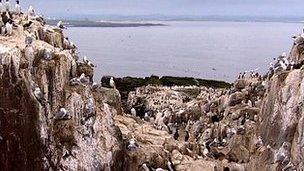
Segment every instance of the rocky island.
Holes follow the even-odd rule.
[[[259,170],[288,171],[304,169],[304,115],[303,111],[304,89],[304,70],[302,66],[304,46],[304,38],[300,35],[295,37],[295,42],[287,59],[293,66],[285,68],[281,61],[265,76],[243,74],[231,85],[215,86],[211,83],[203,83],[198,80],[193,84],[179,84],[175,81],[169,83],[163,78],[155,78],[157,84],[146,82],[127,88],[123,81],[113,78],[105,78],[99,83],[93,83],[94,72],[89,60],[80,61],[76,46],[67,39],[60,28],[47,25],[43,18],[30,14],[13,14],[11,18],[14,24],[12,32],[7,31],[0,36],[0,170],[131,170],[153,170],[228,171]],[[123,99],[121,93],[125,93]]]

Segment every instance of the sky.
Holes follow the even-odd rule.
[[[303,0],[20,0],[23,8],[27,8],[31,3],[38,12],[42,13],[46,16],[67,17],[80,15],[87,16],[93,15],[97,16],[108,15],[120,15],[124,16],[141,15],[153,15],[176,16],[208,16],[212,15],[221,16],[291,16],[300,17],[304,16],[304,11],[302,8],[303,4]]]

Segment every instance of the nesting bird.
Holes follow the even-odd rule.
[[[132,108],[131,111],[131,115],[135,117],[137,116],[137,113],[135,108]]]
[[[135,139],[133,139],[133,138],[129,140],[127,145],[127,149],[130,151],[136,151],[137,150],[139,146],[136,142]]]
[[[290,162],[290,143],[286,142],[285,141],[276,153],[275,156],[275,163],[284,164],[286,165],[287,164]]]
[[[170,171],[175,171],[176,170],[172,162],[170,161],[167,162],[167,166],[169,170]]]
[[[66,29],[66,27],[64,26],[62,21],[60,21],[57,23],[57,27],[61,29]]]
[[[6,30],[6,34],[9,36],[11,36],[13,32],[13,25],[11,20],[8,21],[10,22],[7,22],[5,26]]]
[[[112,78],[111,76],[109,84],[111,86],[109,87],[116,88],[114,80],[113,76]]]
[[[94,82],[92,84],[92,89],[95,90],[98,88],[99,88],[100,85],[98,83]]]
[[[72,49],[76,48],[75,44],[74,43],[70,41],[68,37],[65,37],[63,41],[63,44],[66,49]]]
[[[263,146],[263,141],[261,137],[262,136],[258,136],[258,138],[256,142],[256,147],[259,148]]]
[[[69,114],[67,110],[64,108],[60,108],[60,109],[56,114],[54,118],[56,120],[67,120],[72,118]]]
[[[92,67],[95,67],[95,65],[89,60],[88,59],[86,56],[84,56],[83,61],[84,63]]]
[[[94,99],[93,98],[89,98],[86,104],[85,105],[85,114],[88,116],[92,115],[93,113],[94,115],[95,110]]]
[[[2,19],[2,17],[0,17],[0,34],[3,35],[4,35],[6,30],[5,31],[5,27],[4,23]]]
[[[149,168],[145,162],[143,165],[142,163],[142,168],[146,171],[148,171],[153,170]]]
[[[45,98],[43,93],[39,87],[34,88],[34,91],[33,92],[37,100],[40,101],[40,102],[45,104],[47,101]]]
[[[69,83],[71,86],[80,85],[80,81],[79,78],[72,78],[69,82]]]
[[[49,50],[45,50],[44,54],[44,58],[45,60],[49,60],[53,59],[53,53]]]
[[[28,11],[28,15],[31,16],[35,16],[35,11],[33,7],[34,6],[29,6]]]
[[[83,72],[79,78],[79,81],[84,84],[89,82],[89,80],[85,75]]]
[[[20,13],[21,15],[21,7],[19,3],[19,0],[16,0],[15,9],[15,13],[19,15]]]

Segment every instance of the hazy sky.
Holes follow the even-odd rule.
[[[210,15],[235,16],[304,16],[303,4],[303,0],[20,0],[23,7],[27,7],[30,3],[34,6],[36,10],[48,16],[69,16],[82,14],[89,15],[148,15],[152,14],[171,15],[195,15],[199,16]]]

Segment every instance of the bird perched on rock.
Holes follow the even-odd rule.
[[[206,158],[207,157],[209,156],[209,152],[208,148],[204,147],[203,154]]]
[[[54,55],[52,51],[51,50],[47,50],[47,48],[44,52],[44,59],[47,60],[52,60]]]
[[[135,108],[132,108],[131,111],[131,115],[135,117],[137,116],[137,113]]]
[[[0,34],[3,35],[4,35],[6,30],[5,31],[5,27],[4,23],[2,19],[2,17],[0,17]]]
[[[16,0],[15,8],[15,12],[17,15],[21,14],[21,7],[19,3],[19,0]]]
[[[156,171],[165,171],[165,170],[161,168],[157,168],[157,169],[154,170]]]
[[[142,168],[146,171],[153,171],[153,169],[148,167],[148,166],[145,162],[143,165],[142,163]]]
[[[33,7],[34,6],[29,6],[28,11],[28,15],[31,16],[35,16],[35,11]]]
[[[64,108],[60,108],[60,109],[56,114],[54,118],[56,120],[67,120],[72,118],[69,114],[67,110]]]
[[[114,88],[115,89],[116,88],[115,84],[114,79],[115,78],[111,77],[109,83],[110,87]]]
[[[80,85],[80,83],[79,78],[72,78],[69,82],[69,83],[71,86]]]
[[[81,83],[85,84],[89,82],[89,80],[85,75],[83,72],[79,78],[80,83]]]
[[[237,133],[240,135],[244,135],[246,131],[245,127],[242,125],[240,125],[237,130]]]
[[[146,112],[144,116],[144,120],[147,121],[151,120],[150,119],[150,117],[148,113]]]
[[[64,26],[62,21],[60,21],[57,23],[57,27],[61,29],[66,29],[66,27]]]
[[[99,88],[100,86],[98,83],[94,82],[92,84],[92,89],[95,90]]]
[[[5,26],[6,30],[6,34],[9,36],[11,36],[13,32],[13,25],[11,20],[8,22],[7,22]]]
[[[44,94],[39,87],[34,88],[34,91],[33,92],[37,100],[44,104],[48,103],[47,102],[47,101],[44,96]]]
[[[68,37],[65,37],[63,41],[64,48],[69,49],[73,49],[77,47],[75,46],[74,43],[71,42]]]
[[[263,146],[263,141],[261,136],[258,136],[258,138],[255,145],[256,145],[257,148],[259,148]]]
[[[275,162],[273,163],[277,163],[281,164],[286,165],[290,162],[290,145],[291,147],[290,143],[286,142],[285,141],[276,153],[275,156]]]
[[[294,39],[294,45],[296,45],[303,44],[304,42],[304,37],[300,36],[295,36],[291,37]]]
[[[93,114],[94,114],[95,110],[94,99],[93,98],[89,98],[86,104],[85,105],[85,110],[84,111],[87,116],[89,116]]]
[[[95,65],[89,60],[88,59],[86,56],[84,56],[83,61],[84,63],[92,67],[95,67]]]
[[[133,139],[133,138],[129,140],[127,144],[127,149],[130,151],[136,151],[137,150],[139,146],[136,142],[135,139]]]
[[[167,162],[167,166],[169,170],[170,171],[176,171],[176,170],[172,162],[170,161]]]

